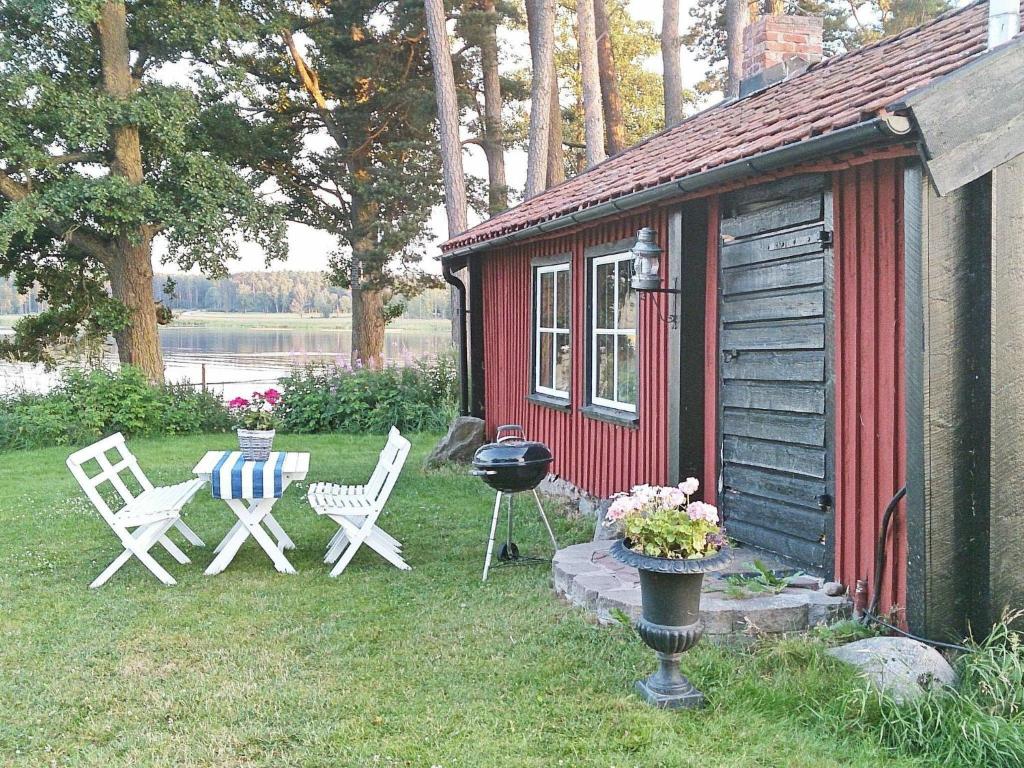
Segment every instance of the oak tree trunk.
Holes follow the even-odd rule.
[[[622,103],[610,33],[610,25],[605,0],[594,0],[595,29],[596,33],[600,80],[607,137],[607,151],[609,155],[617,154],[626,148],[625,128]]]
[[[742,76],[743,48],[743,34],[748,22],[748,0],[726,0],[725,9],[727,72],[727,80],[725,88],[725,94],[727,98],[738,98]]]
[[[381,288],[382,282],[380,273],[383,266],[376,252],[375,220],[372,208],[357,194],[353,194],[350,207],[355,234],[352,241],[352,264],[350,276],[350,285],[352,304],[351,355],[353,363],[358,360],[369,368],[381,368],[383,361],[385,330],[384,306],[388,297],[386,290]],[[353,172],[360,172],[359,164],[357,159],[353,166]]]
[[[487,15],[480,42],[480,50],[484,105],[484,132],[482,145],[488,168],[488,210],[492,215],[508,208],[508,193],[505,164],[502,110],[502,96],[500,82],[497,36],[497,16],[494,0],[484,0],[483,8]]]
[[[594,0],[577,0],[577,38],[580,60],[586,154],[586,162],[588,167],[595,165],[605,159],[605,134],[594,13]]]
[[[683,120],[682,69],[680,53],[679,24],[679,0],[664,0],[661,35],[661,48],[663,64],[663,78],[665,125],[670,128]]]
[[[163,382],[164,369],[159,340],[158,326],[152,289],[153,275],[150,242],[132,244],[126,239],[119,239],[115,253],[107,266],[112,294],[122,302],[129,312],[130,322],[127,327],[114,333],[121,364],[137,366],[153,382]]]
[[[121,363],[139,366],[151,381],[162,382],[164,374],[157,330],[156,311],[152,288],[151,231],[141,227],[116,239],[111,258],[107,264],[113,297],[122,302],[129,312],[129,326],[115,334]],[[128,100],[135,94],[138,86],[131,73],[126,8],[123,2],[108,0],[102,8],[96,27],[99,42],[104,92],[115,99]],[[143,183],[143,168],[139,127],[130,123],[118,123],[111,131],[111,174],[137,187]]]
[[[352,357],[353,363],[358,360],[365,366],[376,369],[382,368],[385,333],[384,312],[385,292],[363,284],[352,286]]]
[[[546,188],[550,133],[550,117],[552,93],[552,66],[554,46],[554,0],[526,0],[526,7],[532,66],[531,101],[527,156],[527,177],[524,195],[528,199]]]
[[[553,55],[550,66],[551,70],[550,132],[546,179],[546,187],[549,188],[565,181],[565,162],[563,121],[555,62]]]

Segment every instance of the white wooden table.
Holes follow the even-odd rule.
[[[205,572],[206,576],[222,573],[233,559],[244,542],[251,536],[268,555],[279,572],[293,574],[297,572],[284,555],[284,549],[292,549],[296,546],[270,512],[279,497],[266,497],[223,499],[239,520],[216,548],[217,555]],[[310,453],[289,452],[284,454],[284,462],[282,468],[282,493],[292,482],[304,479],[308,471]],[[196,476],[212,483],[213,470],[225,451],[211,451],[206,453],[192,471]],[[253,494],[261,493],[261,490],[254,490]]]

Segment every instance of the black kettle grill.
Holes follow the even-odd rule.
[[[482,579],[486,581],[491,562],[497,523],[503,496],[507,494],[507,525],[506,540],[499,549],[498,560],[503,563],[547,562],[543,559],[521,556],[517,546],[512,540],[512,515],[513,495],[531,490],[541,518],[557,551],[557,542],[547,519],[536,489],[546,476],[553,460],[551,452],[544,443],[527,440],[522,425],[504,425],[498,427],[495,442],[483,446],[477,450],[473,460],[474,470],[472,474],[480,477],[497,492],[492,518]]]

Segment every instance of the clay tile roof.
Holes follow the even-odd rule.
[[[945,14],[924,25],[814,65],[802,73],[746,98],[712,107],[648,139],[577,176],[483,222],[442,245],[443,252],[519,230],[635,192],[878,117],[912,91],[960,67],[987,50],[987,0],[982,0]]]

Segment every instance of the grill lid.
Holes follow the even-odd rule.
[[[501,442],[487,444],[478,449],[473,460],[473,465],[479,469],[493,469],[502,467],[529,466],[550,463],[553,459],[552,453],[545,444],[534,441],[505,439]]]

